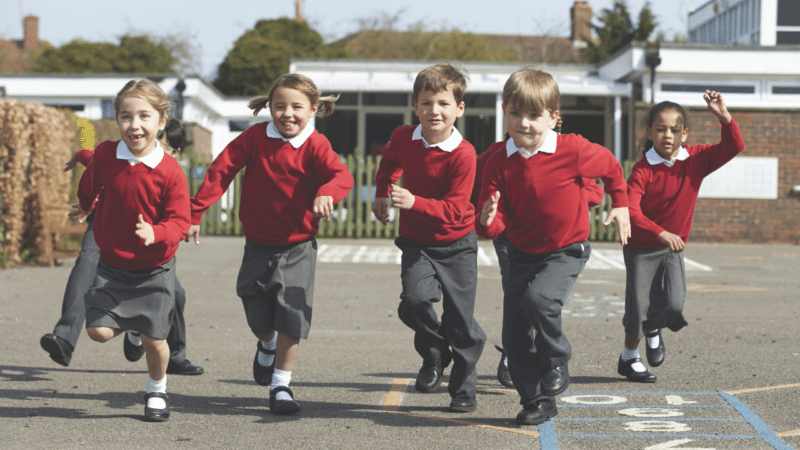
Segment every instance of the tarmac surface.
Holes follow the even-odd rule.
[[[413,333],[397,319],[400,285],[397,251],[390,240],[319,240],[313,320],[309,339],[301,342],[291,384],[302,410],[298,416],[275,416],[268,409],[268,388],[256,385],[251,376],[255,343],[234,288],[245,242],[240,238],[203,237],[200,245],[182,244],[178,254],[178,275],[187,292],[188,358],[206,369],[204,375],[167,377],[172,415],[167,423],[142,422],[146,362],[129,363],[123,356],[121,337],[101,345],[82,335],[68,368],[54,363],[39,345],[39,338],[52,330],[60,314],[62,294],[73,262],[66,259],[61,266],[0,270],[0,449],[78,448],[131,449],[279,448],[462,449],[800,449],[800,246],[689,244],[685,251],[689,289],[685,312],[689,325],[678,333],[665,332],[666,362],[652,371],[659,377],[656,384],[629,383],[615,372],[623,341],[622,317],[625,274],[619,245],[593,243],[593,255],[564,310],[564,329],[573,346],[570,388],[557,398],[559,415],[542,425],[519,427],[513,421],[520,408],[516,392],[500,385],[495,377],[499,356],[502,293],[492,243],[482,240],[475,316],[487,335],[487,344],[479,364],[478,410],[467,414],[448,413],[449,396],[444,386],[432,394],[417,393],[412,385],[422,361],[413,349]]]

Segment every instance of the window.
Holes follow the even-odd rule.
[[[800,2],[796,0],[778,0],[777,26],[800,26]]]
[[[241,132],[246,130],[250,126],[250,122],[245,120],[229,120],[229,131],[234,132]]]
[[[334,151],[340,155],[346,155],[353,154],[357,143],[357,121],[358,112],[354,110],[338,109],[334,109],[333,115],[323,118],[317,118],[315,121],[315,126],[318,132],[324,135],[330,142]]]
[[[116,117],[114,105],[112,100],[105,99],[101,101],[101,110],[102,118],[107,119],[115,119]]]
[[[374,92],[376,93],[362,93],[363,104],[370,106],[408,106],[408,101],[409,95],[405,93]]]
[[[661,84],[661,91],[666,92],[691,92],[704,93],[706,89],[716,91],[721,93],[746,94],[755,94],[755,86],[737,85],[699,85],[677,84]]]
[[[772,86],[772,94],[783,95],[789,94],[790,95],[800,95],[800,86]]]
[[[793,45],[800,44],[800,31],[778,31],[777,34],[776,44],[781,45]]]

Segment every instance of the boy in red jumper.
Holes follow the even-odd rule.
[[[704,178],[728,162],[744,149],[742,135],[719,93],[707,90],[704,97],[710,111],[721,123],[721,142],[714,144],[684,146],[688,136],[687,112],[678,104],[666,101],[653,106],[648,115],[646,132],[648,137],[644,157],[636,163],[628,180],[628,191],[633,236],[623,250],[627,272],[625,312],[623,323],[625,330],[625,342],[618,363],[618,373],[633,382],[656,382],[656,377],[640,361],[638,346],[641,338],[646,337],[646,358],[651,367],[656,367],[664,363],[665,349],[661,328],[665,327],[675,332],[688,325],[682,313],[686,295],[686,283],[683,250],[689,236],[699,189]]]
[[[447,63],[427,68],[418,74],[414,84],[414,106],[421,125],[398,127],[382,151],[382,158],[376,178],[376,198],[373,211],[378,220],[387,223],[389,204],[400,209],[400,234],[395,243],[402,250],[401,269],[402,294],[398,311],[400,319],[415,332],[414,345],[424,362],[416,380],[416,389],[421,392],[432,392],[441,385],[443,369],[453,360],[448,389],[451,399],[449,410],[455,412],[470,412],[476,409],[476,364],[483,350],[486,335],[473,317],[477,277],[477,238],[474,232],[474,208],[469,201],[475,175],[476,151],[452,125],[464,112],[463,96],[467,81],[462,72]],[[443,298],[443,312],[441,322],[432,306]],[[402,175],[403,188],[395,184]]]
[[[481,210],[478,232],[484,237],[494,238],[506,230],[509,243],[509,270],[504,292],[503,342],[513,383],[524,409],[516,418],[517,424],[539,424],[556,415],[555,395],[565,391],[569,383],[567,364],[571,356],[571,347],[561,328],[561,309],[590,255],[587,196],[582,191],[584,178],[601,178],[614,206],[607,217],[606,226],[616,219],[622,244],[626,243],[630,233],[625,182],[621,168],[609,150],[577,135],[559,135],[552,130],[557,122],[560,96],[556,80],[550,75],[533,68],[524,68],[512,74],[503,89],[503,112],[511,139],[494,145],[504,148],[489,158],[484,171],[479,203]]]
[[[242,183],[240,217],[246,238],[245,253],[237,281],[237,295],[242,299],[249,327],[258,338],[252,376],[259,385],[270,386],[270,410],[276,414],[296,414],[301,410],[289,386],[300,339],[307,339],[311,322],[317,245],[315,238],[320,218],[330,219],[334,204],[345,198],[354,184],[353,178],[325,137],[317,132],[310,122],[315,115],[325,117],[332,112],[336,97],[322,97],[311,79],[303,75],[289,74],[279,77],[266,96],[254,98],[249,105],[255,114],[268,106],[273,121],[253,125],[233,140],[217,157],[209,168],[203,183],[192,201],[192,225],[185,239],[194,238],[197,244],[202,214],[221,197],[237,173],[247,166]]]

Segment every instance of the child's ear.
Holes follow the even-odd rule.
[[[462,117],[465,110],[465,103],[462,101],[458,106],[457,118],[458,117]]]
[[[553,110],[555,111],[550,111],[549,120],[549,128],[552,129],[557,125],[557,123],[559,115],[559,110]]]
[[[687,141],[689,130],[688,128],[683,128],[681,139],[681,144],[683,144]]]

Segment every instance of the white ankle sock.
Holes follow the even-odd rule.
[[[270,389],[275,389],[276,387],[283,386],[288,387],[291,379],[292,371],[284,371],[276,368],[274,372]],[[287,392],[281,391],[276,396],[276,400],[292,400],[291,396]]]
[[[625,361],[627,361],[631,359],[639,358],[640,356],[638,348],[634,349],[629,349],[624,345],[623,344],[623,349],[621,354],[621,358]]]
[[[659,330],[656,330],[652,331],[647,331],[645,332],[647,345],[649,348],[654,349],[658,347],[660,342],[658,333],[652,337],[647,336],[647,335],[657,331]]]
[[[146,389],[146,393],[158,392],[162,393],[166,393],[166,389],[167,379],[166,374],[163,379],[159,380],[153,380],[148,373],[147,380]],[[157,409],[163,409],[166,407],[166,403],[164,399],[156,397],[152,397],[147,400],[147,407]]]
[[[259,351],[258,354],[258,360],[260,365],[267,367],[273,365],[275,356],[274,354],[267,354],[263,352]],[[261,340],[263,347],[268,350],[276,350],[277,337],[278,333],[276,331],[273,335],[273,338],[268,341]]]
[[[129,341],[136,346],[141,346],[142,344],[141,338],[139,333],[134,334],[134,332],[132,332],[128,331],[127,333],[126,331],[126,336]]]

